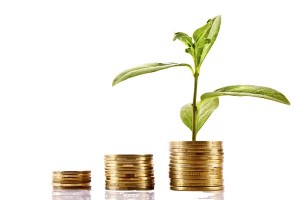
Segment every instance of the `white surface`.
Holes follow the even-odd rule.
[[[237,84],[252,84],[269,86],[284,92],[291,101],[291,107],[260,99],[225,97],[221,99],[220,106],[200,132],[198,139],[207,140],[223,140],[225,156],[225,200],[244,199],[297,199],[299,174],[298,153],[300,149],[298,137],[299,133],[299,56],[300,34],[299,21],[300,15],[297,1],[285,0],[278,1],[264,0],[239,1],[235,0],[177,1],[102,1],[54,0],[50,1],[32,0],[23,1],[5,0],[0,2],[0,115],[1,199],[51,199],[51,170],[93,170],[92,184],[93,188],[92,196],[94,200],[104,198],[104,176],[103,155],[107,153],[153,153],[155,157],[156,189],[156,199],[183,199],[182,195],[168,190],[168,142],[174,140],[191,140],[190,131],[180,122],[179,108],[192,100],[192,79],[187,69],[173,69],[133,79],[112,88],[111,83],[115,75],[129,67],[153,61],[168,62],[191,62],[190,57],[184,53],[184,45],[172,41],[174,32],[181,31],[191,33],[213,16],[222,14],[222,26],[217,40],[203,64],[200,80],[200,92],[211,91],[226,85]]]

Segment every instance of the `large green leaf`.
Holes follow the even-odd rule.
[[[212,25],[212,20],[208,20],[207,24],[206,24],[203,26],[194,31],[193,36],[194,42],[196,47],[198,46],[197,43],[207,37],[207,35]]]
[[[208,31],[207,36],[204,38],[210,39],[210,43],[206,44],[203,48],[201,55],[198,56],[202,56],[200,58],[200,65],[201,65],[207,54],[211,48],[215,41],[218,35],[221,23],[221,16],[214,17],[211,21],[212,24],[209,30]]]
[[[113,81],[112,85],[114,86],[119,83],[127,79],[144,74],[150,73],[166,69],[173,67],[177,67],[182,66],[189,68],[193,73],[193,71],[192,67],[188,64],[182,63],[148,63],[150,64],[145,64],[140,66],[128,69],[122,72],[118,75],[117,75]]]
[[[178,39],[179,40],[185,44],[186,46],[191,47],[193,46],[192,38],[185,33],[181,32],[176,32],[178,33],[175,33],[173,40],[174,41]]]
[[[213,112],[218,106],[219,104],[218,96],[213,98],[209,98],[201,101],[197,103],[196,122],[196,132],[198,132],[202,127]],[[186,126],[191,130],[192,130],[192,117],[193,113],[192,104],[186,104],[181,108],[180,115],[181,119]]]
[[[262,98],[272,100],[281,103],[289,105],[290,103],[288,99],[281,93],[278,91],[271,88],[259,86],[249,85],[232,85],[234,86],[229,86],[218,89],[215,91],[210,93],[206,93],[201,96],[202,101],[203,100],[208,99],[214,97],[229,95],[230,96],[248,96]]]
[[[210,43],[210,40],[206,40],[206,38],[208,34],[212,24],[211,20],[208,20],[207,24],[201,27],[195,31],[194,31],[193,35],[194,43],[194,48],[195,52],[193,57],[196,65],[195,68],[196,72],[199,72],[200,68],[200,60],[201,56],[204,46],[208,43]]]

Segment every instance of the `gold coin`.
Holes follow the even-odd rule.
[[[201,163],[197,162],[187,163],[175,163],[170,162],[169,166],[172,167],[181,167],[196,168],[211,167],[222,167],[223,165],[223,163]]]
[[[150,181],[154,180],[154,177],[126,177],[128,178],[120,177],[106,177],[106,180],[117,181],[146,181],[150,180],[148,181],[152,180]]]
[[[182,144],[174,143],[170,143],[169,146],[172,147],[195,147],[210,148],[222,148],[223,144],[221,143],[205,143],[207,144],[200,143],[202,144],[196,143],[188,143]]]
[[[63,189],[61,190],[65,189],[80,190],[90,190],[91,188],[91,186],[77,186],[79,187],[73,186],[65,186],[67,187],[63,186],[53,186],[53,189],[58,190],[59,189]]]
[[[143,174],[139,173],[141,174],[105,174],[106,177],[110,177],[113,178],[117,177],[122,178],[131,178],[129,177],[133,178],[146,177],[154,177],[154,174]]]
[[[172,182],[171,181],[170,186],[177,187],[216,187],[223,186],[223,184],[215,183],[184,183],[186,182],[178,183]]]
[[[132,170],[128,169],[126,170],[105,170],[105,174],[152,174],[155,172],[152,170]]]
[[[194,156],[172,156],[172,154],[169,158],[172,160],[191,160],[195,161],[208,160],[223,160],[224,157],[222,155],[216,156],[204,156],[202,155],[198,156],[200,155]]]
[[[197,177],[197,176],[201,177],[199,176],[206,176],[213,175],[217,176],[222,175],[222,170],[212,171],[186,171],[188,172],[182,171],[173,170],[169,172],[169,175],[186,176],[193,176]]]
[[[52,183],[59,184],[89,184],[92,182],[90,181],[52,181]]]
[[[51,178],[54,178],[52,179],[63,180],[84,180],[91,179],[91,177],[90,176],[82,177],[63,177],[65,176],[61,177],[57,177],[55,176]]]
[[[127,159],[115,160],[109,160],[105,159],[104,161],[107,163],[152,163],[153,159],[152,158],[137,160],[136,158],[132,159],[129,159],[125,158]]]
[[[200,164],[198,165],[207,164],[223,164],[223,160],[176,160],[170,159],[170,163],[173,164],[171,163],[178,164],[192,164],[196,165]]]
[[[51,176],[56,177],[89,177],[92,175],[90,174],[54,174]]]
[[[79,179],[75,180],[77,179],[52,179],[52,182],[55,183],[87,183],[91,182],[91,179],[77,180]]]
[[[170,188],[171,190],[180,191],[219,191],[224,190],[224,187],[223,186],[215,187],[177,187],[171,186]]]
[[[175,179],[171,179],[171,183],[173,183],[177,185],[180,184],[197,184],[195,183],[202,184],[219,184],[217,185],[223,184],[223,179],[177,179],[173,178]]]
[[[154,184],[154,179],[152,180],[141,180],[133,181],[125,180],[119,181],[109,180],[105,180],[105,182],[107,185],[111,185],[126,184]]]
[[[55,175],[57,174],[66,175],[76,175],[87,174],[91,174],[91,171],[53,171],[54,176]]]
[[[84,180],[91,179],[91,177],[90,176],[84,177],[65,177],[61,176],[63,177],[52,177],[53,179],[62,180]]]
[[[91,178],[91,176],[90,175],[86,176],[82,176],[70,175],[66,175],[60,176],[56,175],[51,177],[56,178],[75,178],[80,179]]]
[[[68,186],[72,187],[81,186],[88,186],[91,184],[89,183],[62,183],[64,184],[60,183],[52,183],[52,185],[56,187],[57,186],[64,187],[68,187]]]
[[[205,163],[201,164],[195,163],[188,164],[184,163],[185,164],[179,163],[180,164],[176,163],[170,163],[169,165],[170,167],[189,168],[208,168],[206,167],[211,168],[221,168],[223,165],[223,163]]]
[[[116,173],[114,174],[110,174],[106,173],[106,175],[105,173],[106,177],[118,177],[122,178],[120,177],[126,178],[130,178],[145,177],[152,177],[155,175],[152,173],[147,174],[143,173],[139,173],[133,174],[135,173],[121,174]]]
[[[109,154],[104,156],[106,157],[104,158],[109,158],[116,157],[120,158],[124,157],[129,158],[135,157],[133,158],[138,157],[153,157],[153,155],[151,154]]]
[[[147,171],[153,171],[153,167],[105,167],[105,170],[108,171],[138,171],[142,172]]]
[[[204,150],[195,149],[179,148],[175,148],[177,149],[170,149],[170,152],[175,153],[180,153],[184,152],[191,153],[197,152],[195,153],[223,153],[223,151],[218,149],[211,149],[213,150],[206,149],[208,150],[204,149],[206,150],[202,149]]]
[[[65,184],[74,184],[72,183],[76,184],[79,183],[77,184],[82,183],[89,183],[92,181],[90,180],[82,180],[78,181],[70,180],[53,180],[52,183]]]
[[[172,152],[181,151],[179,150],[184,151],[182,150],[197,152],[211,152],[216,151],[223,152],[223,149],[221,148],[210,148],[194,147],[189,148],[183,147],[171,147],[170,146],[169,151]]]
[[[221,147],[209,146],[211,147],[197,146],[170,146],[169,149],[171,151],[178,149],[186,149],[198,151],[223,151],[223,148]]]
[[[220,145],[224,142],[222,141],[173,141],[169,143],[172,145]]]
[[[195,179],[195,180],[202,179],[200,180],[209,179],[221,179],[224,177],[221,175],[213,175],[197,176],[192,176],[176,175],[169,175],[169,178],[174,179],[183,179],[185,180],[190,179],[188,180]]]
[[[148,164],[131,163],[120,163],[110,164],[106,163],[105,166],[108,167],[130,167],[134,168],[147,167],[153,168],[153,164],[149,163],[150,164],[146,163]]]
[[[116,161],[121,160],[151,160],[153,157],[153,155],[149,154],[140,154],[142,155],[134,154],[121,154],[119,155],[105,155],[105,160],[118,160]]]
[[[200,152],[205,151],[203,152],[219,151],[223,152],[223,149],[222,148],[212,147],[213,148],[209,147],[210,148],[206,147],[169,147],[169,151],[174,152],[172,151],[181,150],[185,150],[196,151]]]
[[[117,173],[125,171],[130,171],[134,172],[147,173],[153,172],[153,168],[142,168],[144,169],[136,168],[128,168],[124,167],[126,168],[117,167],[119,168],[105,167],[105,171],[108,172]]]
[[[225,153],[221,153],[219,152],[220,153],[212,152],[214,153],[204,152],[170,152],[170,156],[200,156],[198,157],[203,156],[223,156],[224,154]]]
[[[195,168],[179,167],[169,167],[170,171],[183,171],[190,172],[188,171],[193,172],[204,172],[219,171],[223,169],[223,168],[206,167],[202,168]]]
[[[155,184],[151,182],[141,183],[134,183],[136,182],[132,183],[130,182],[114,183],[106,182],[106,186],[109,187],[150,187],[154,185]]]
[[[105,164],[128,164],[126,163],[132,164],[130,163],[139,164],[153,164],[153,160],[151,159],[147,160],[116,160],[118,161],[114,160],[105,160]]]
[[[105,189],[108,190],[154,190],[154,186],[144,187],[118,187],[110,186],[106,186]]]
[[[222,143],[224,142],[221,141],[180,141],[176,142],[170,142],[170,146],[181,146],[179,147],[183,146],[187,146],[187,147],[191,146],[194,147],[192,146],[200,147],[198,146],[203,147],[222,147]]]
[[[55,180],[88,180],[92,178],[90,176],[82,177],[66,176],[68,177],[62,176],[63,177],[53,176],[52,179]]]

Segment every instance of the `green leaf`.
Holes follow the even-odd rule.
[[[194,46],[193,45],[192,38],[190,37],[185,33],[181,32],[176,32],[178,33],[175,33],[173,40],[174,41],[178,39],[179,40],[187,46],[190,47]]]
[[[210,43],[212,41],[209,39],[204,39],[200,41],[199,42],[197,49],[196,47],[197,51],[197,63],[199,63],[200,59],[201,54],[202,56],[203,49],[205,45]],[[198,70],[197,71],[200,69],[197,67]]]
[[[218,35],[221,23],[221,16],[214,17],[211,21],[212,24],[210,29],[208,30],[207,39],[210,39],[210,43],[204,46],[202,52],[200,59],[200,65],[201,65],[207,54],[211,48],[215,41]]]
[[[259,86],[249,85],[232,85],[234,86],[229,86],[218,89],[215,91],[210,93],[206,93],[201,96],[202,100],[214,97],[229,95],[230,96],[248,96],[262,98],[272,100],[281,103],[285,104],[290,105],[289,101],[283,94],[278,91],[271,88]]]
[[[118,75],[117,75],[113,81],[112,86],[114,86],[119,83],[127,79],[144,74],[150,73],[166,69],[173,67],[177,67],[182,66],[189,68],[192,72],[193,74],[193,70],[192,68],[189,64],[181,63],[148,63],[150,64],[145,64],[140,66],[128,69],[122,72]]]
[[[198,42],[197,47],[197,49],[203,48],[205,45],[211,43],[211,39],[208,39],[206,38]]]
[[[206,24],[203,26],[194,31],[193,35],[194,43],[195,41],[195,46],[197,46],[196,43],[197,45],[198,41],[203,39],[207,36],[208,32],[210,29],[212,25],[212,24],[211,20],[208,20],[207,24]]]
[[[190,48],[186,48],[185,51],[187,53],[189,53],[193,58],[194,56],[194,48],[192,47],[188,47]]]
[[[187,104],[183,106],[180,111],[180,116],[183,123],[192,131],[192,104]]]
[[[209,98],[201,101],[197,103],[196,122],[196,131],[198,134],[198,132],[202,127],[213,112],[218,106],[219,105],[219,101],[218,97],[213,97],[215,98]],[[193,113],[192,104],[186,104],[181,108],[180,115],[182,121],[191,131],[192,129],[192,117]]]

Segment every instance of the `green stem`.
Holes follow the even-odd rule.
[[[197,102],[196,104],[197,97],[197,93],[198,81],[199,73],[197,72],[195,72],[194,77],[194,88],[193,101],[192,106],[193,110],[192,115],[192,141],[196,141],[196,137],[197,133],[196,128],[196,122],[197,106]]]

